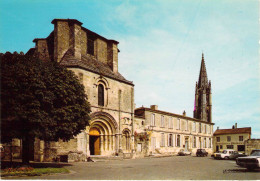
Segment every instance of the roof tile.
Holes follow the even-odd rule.
[[[213,135],[217,135],[228,134],[236,134],[247,133],[251,134],[251,127],[244,127],[246,128],[242,128],[226,129],[219,129],[215,131]]]

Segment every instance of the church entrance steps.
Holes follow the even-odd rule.
[[[121,156],[106,156],[96,155],[92,155],[90,156],[91,160],[93,160],[95,162],[103,162],[113,160],[121,160],[125,159]]]
[[[132,153],[123,153],[123,158],[126,159],[131,159],[132,157]]]

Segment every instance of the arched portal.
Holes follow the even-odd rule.
[[[100,155],[100,131],[96,128],[94,127],[90,129],[89,134],[89,143],[90,155]]]
[[[115,153],[116,149],[116,144],[117,134],[116,136],[117,123],[113,117],[109,114],[105,112],[96,112],[92,114],[91,115],[90,128],[88,133],[89,139],[89,151],[90,155],[110,155]]]
[[[128,129],[124,129],[122,133],[122,147],[124,151],[130,151],[131,150],[130,147],[130,141],[131,137],[130,134],[130,130]]]

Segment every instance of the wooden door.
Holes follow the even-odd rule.
[[[89,132],[89,136],[90,140],[89,142],[90,154],[93,155],[100,155],[100,133],[98,129],[96,128],[91,128]]]
[[[94,155],[100,155],[100,136],[96,136],[94,143]]]

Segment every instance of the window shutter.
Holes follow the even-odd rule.
[[[167,134],[167,145],[169,148],[169,134]]]
[[[177,148],[177,137],[179,136],[175,135],[175,145]]]
[[[173,137],[172,140],[173,144],[172,144],[174,148],[175,144],[175,135],[173,133]]]

